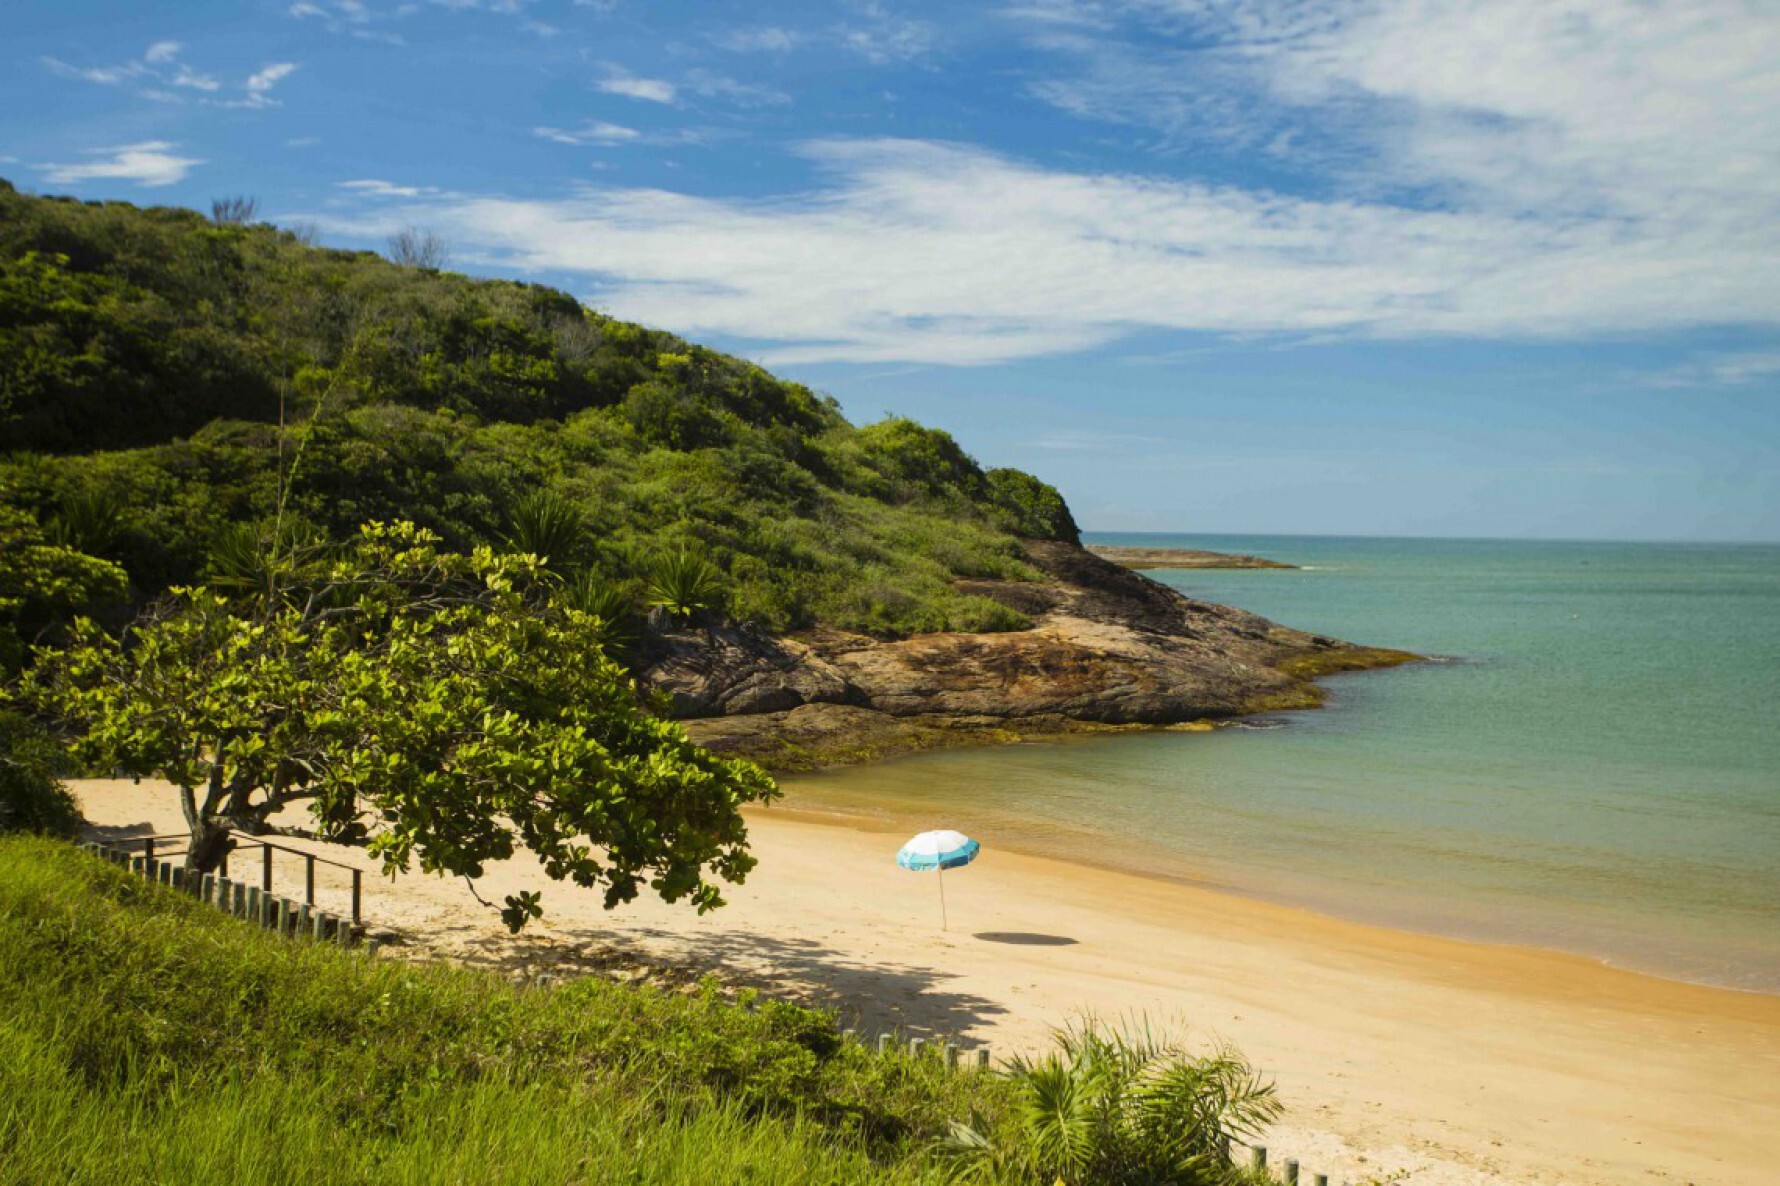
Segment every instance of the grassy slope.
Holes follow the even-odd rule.
[[[999,1080],[904,1057],[881,1058],[840,1039],[826,1016],[769,1002],[757,1009],[590,980],[551,989],[521,989],[481,972],[402,964],[268,935],[50,840],[0,837],[0,1182],[745,1182],[910,1182],[936,1175],[930,1151],[947,1118],[1006,1108]]]
[[[192,211],[25,196],[0,181],[0,439],[18,451],[0,461],[0,501],[28,512],[47,531],[128,569],[137,599],[206,575],[209,554],[232,526],[269,524],[288,485],[286,517],[340,539],[368,518],[414,518],[459,547],[503,538],[517,503],[531,491],[553,490],[578,506],[586,525],[567,557],[617,587],[637,580],[653,556],[695,544],[725,569],[729,612],[779,631],[821,623],[889,635],[944,629],[993,630],[1024,626],[1015,610],[953,588],[955,577],[1032,578],[1018,545],[1020,535],[1074,539],[1075,528],[1057,492],[1016,470],[983,470],[946,435],[898,419],[856,429],[828,399],[743,361],[586,310],[563,292],[398,266],[369,253],[317,249],[272,226],[217,226]]]

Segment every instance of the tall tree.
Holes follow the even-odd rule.
[[[436,536],[404,523],[367,526],[343,553],[275,557],[279,577],[269,590],[238,598],[202,588],[177,590],[116,639],[82,622],[67,649],[41,652],[25,684],[31,697],[72,725],[87,759],[174,783],[191,835],[188,871],[215,869],[232,844],[231,831],[294,835],[365,844],[391,874],[411,867],[473,879],[522,847],[536,853],[549,877],[603,889],[607,907],[633,899],[646,886],[668,901],[689,900],[702,912],[723,902],[715,879],[738,882],[753,865],[738,807],[778,793],[768,775],[752,765],[718,758],[693,744],[676,724],[647,716],[629,679],[600,649],[608,624],[552,595],[556,585],[533,556],[443,552]],[[536,892],[508,896],[502,915],[514,929],[541,912]],[[293,824],[286,809],[305,803],[309,820]]]

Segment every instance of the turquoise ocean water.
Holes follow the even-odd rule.
[[[1158,731],[1089,740],[944,752],[786,781],[792,802],[960,828],[995,843],[1217,885],[1342,916],[1455,936],[1563,949],[1668,977],[1780,993],[1780,546],[1524,542],[1103,534],[1092,541],[1253,553],[1304,566],[1301,570],[1162,571],[1150,574],[1196,597],[1248,608],[1286,624],[1439,657],[1433,663],[1327,679],[1328,707],[1208,733]]]

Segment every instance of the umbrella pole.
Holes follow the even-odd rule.
[[[943,884],[944,865],[938,867],[939,879],[939,889],[942,906],[942,931],[949,930],[949,920],[947,916],[946,905]]]

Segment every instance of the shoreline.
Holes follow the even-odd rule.
[[[1581,956],[1401,932],[1212,889],[1024,854],[986,834],[984,858],[945,879],[954,930],[940,931],[934,882],[893,866],[899,825],[808,814],[792,803],[747,812],[759,867],[723,909],[701,918],[686,908],[645,901],[606,915],[596,894],[549,882],[526,857],[491,867],[481,887],[486,898],[523,886],[544,888],[545,924],[515,939],[458,883],[417,875],[366,881],[366,912],[374,927],[393,926],[419,940],[413,952],[488,967],[511,977],[611,971],[615,952],[842,1009],[849,1025],[990,1043],[1000,1054],[1034,1050],[1079,1011],[1187,1024],[1199,1041],[1231,1040],[1278,1081],[1289,1112],[1264,1143],[1312,1170],[1355,1180],[1405,1167],[1430,1186],[1484,1182],[1759,1182],[1768,1176],[1767,1132],[1780,1131],[1780,997],[1686,984],[1604,965]],[[73,784],[96,825],[174,828],[179,807],[167,789],[98,780]],[[671,984],[626,963],[622,978]],[[334,850],[364,866],[362,851]]]
[[[1674,966],[1633,962],[1640,957],[1569,946],[1532,935],[1467,931],[1460,922],[1449,926],[1392,915],[1359,899],[1330,899],[1261,878],[1244,879],[1222,871],[1187,867],[1172,848],[1065,825],[1046,825],[1057,837],[1051,844],[1031,833],[1011,835],[998,841],[1003,850],[1073,868],[1141,879],[1197,892],[1225,895],[1262,905],[1303,912],[1330,921],[1436,940],[1579,960],[1602,969],[1695,988],[1780,999],[1780,985],[1764,987],[1705,979]],[[834,794],[813,786],[806,780],[840,772],[840,768],[790,775],[783,783],[787,797],[770,808],[777,816],[889,836],[927,827],[927,805],[885,799],[865,789]],[[1029,745],[1088,745],[1115,740],[1120,733],[1041,736],[1010,743]],[[1198,732],[1244,727],[1242,719],[1155,727],[1153,731]],[[874,765],[894,769],[897,762],[920,755],[904,752]],[[1073,855],[1073,850],[1097,852],[1104,860]],[[969,814],[970,805],[960,803],[952,814]],[[797,801],[813,794],[816,803]],[[995,822],[1007,827],[1006,816]]]

